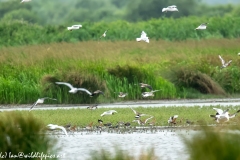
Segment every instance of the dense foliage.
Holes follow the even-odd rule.
[[[134,40],[138,37],[143,29],[153,41],[153,39],[160,40],[158,39],[171,40],[203,39],[216,38],[238,38],[240,35],[240,17],[225,16],[223,17],[214,17],[210,18],[206,17],[190,17],[186,18],[186,17],[175,19],[171,18],[167,18],[153,19],[147,21],[141,22],[132,23],[125,21],[115,21],[110,23],[104,22],[98,22],[94,23],[86,22],[82,23],[83,27],[81,29],[72,31],[72,32],[67,30],[67,25],[53,26],[39,26],[35,24],[30,24],[26,22],[16,21],[3,21],[0,25],[0,46],[12,46],[17,45],[36,44],[40,44],[54,42],[71,42],[95,40],[102,41],[103,39],[99,39],[99,38],[107,28],[108,30],[107,35],[104,39],[105,40],[113,41],[120,40]],[[209,22],[207,30],[201,31],[194,29],[198,26],[204,22]]]

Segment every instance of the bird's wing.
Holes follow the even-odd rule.
[[[219,57],[221,61],[222,65],[226,64],[225,63],[225,62],[221,56],[219,54]]]
[[[226,63],[226,67],[227,66],[233,61],[231,59],[230,61]]]
[[[103,33],[106,34],[108,30],[107,30]]]
[[[222,114],[226,114],[229,110],[230,109],[227,109],[223,111]]]
[[[38,101],[38,99],[31,107],[29,110],[29,111],[32,110],[33,107],[37,105]]]
[[[100,94],[104,95],[104,92],[103,92],[99,90],[93,92],[96,94]]]
[[[145,38],[147,35],[143,30],[141,33],[141,38]]]
[[[152,86],[149,85],[145,86],[151,90],[153,90]]]
[[[67,136],[68,134],[65,128],[61,126],[57,126],[57,128],[62,129],[63,133],[64,132]]]
[[[174,115],[173,118],[178,118],[178,115]]]
[[[136,114],[137,114],[136,110],[134,110],[131,106],[132,111]]]
[[[148,123],[146,122],[154,117],[152,115],[151,117],[146,119],[145,122],[146,123]]]
[[[77,90],[83,91],[90,95],[92,95],[92,93],[86,89],[84,88],[78,88]]]
[[[71,89],[75,88],[69,83],[63,82],[55,82],[56,84],[60,84],[61,85],[62,84],[67,86]]]
[[[155,91],[150,91],[152,92],[156,92],[161,90],[153,90]]]
[[[222,114],[223,112],[223,110],[222,109],[214,108],[212,108],[218,112],[216,113]]]
[[[107,112],[113,112],[117,113],[118,112],[114,110],[110,110]]]

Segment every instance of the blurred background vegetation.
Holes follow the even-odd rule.
[[[22,20],[26,21],[30,23],[36,23],[39,25],[62,25],[70,23],[79,22],[85,22],[87,21],[92,22],[107,21],[107,22],[119,20],[126,20],[131,22],[147,20],[154,18],[169,17],[177,18],[181,17],[192,16],[205,16],[209,17],[214,16],[223,16],[227,14],[236,16],[240,16],[240,1],[236,0],[229,1],[223,0],[217,0],[213,1],[203,0],[202,1],[196,0],[177,0],[179,1],[171,0],[147,0],[149,1],[141,0],[94,0],[67,0],[69,1],[61,0],[56,1],[42,0],[34,0],[30,3],[20,4],[20,0],[0,0],[0,20]],[[177,5],[180,11],[179,13],[162,13],[162,8],[170,5]]]
[[[60,0],[56,1],[40,0],[42,1],[34,0],[29,3],[21,3],[17,0],[0,0],[0,47],[4,46],[8,46],[32,44],[40,44],[54,42],[73,42],[91,40],[98,40],[101,34],[107,29],[109,34],[105,39],[113,41],[118,40],[135,40],[136,36],[140,35],[142,30],[146,31],[150,39],[178,40],[212,38],[238,38],[240,34],[240,3],[234,3],[235,1],[217,1],[213,6],[209,1],[187,0],[181,0],[177,1],[171,0],[150,0],[146,1],[142,0],[100,0],[70,0],[66,1]],[[173,4],[178,6],[179,12],[172,12],[162,13],[162,8]],[[209,29],[204,32],[196,32],[194,29],[201,24],[209,21]],[[84,26],[80,30],[71,32],[67,31],[67,27],[75,24],[81,24]]]

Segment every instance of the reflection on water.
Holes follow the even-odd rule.
[[[179,130],[175,131],[168,129],[167,130],[159,131],[155,133],[129,133],[125,134],[111,133],[104,132],[100,134],[95,132],[93,133],[89,133],[85,132],[81,133],[74,133],[73,135],[65,136],[64,135],[58,136],[58,147],[62,147],[58,153],[65,154],[65,159],[73,160],[80,159],[84,160],[89,159],[91,154],[93,154],[93,151],[100,151],[102,148],[112,153],[114,153],[116,146],[120,148],[121,150],[126,151],[131,155],[136,157],[144,151],[146,151],[152,147],[154,147],[155,154],[159,159],[164,160],[168,160],[179,159],[179,156],[181,160],[188,159],[188,154],[182,139],[181,136],[186,136],[191,137],[190,135],[198,131]]]

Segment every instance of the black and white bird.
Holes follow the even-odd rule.
[[[135,118],[140,118],[142,116],[147,116],[147,114],[145,114],[138,112],[131,107],[130,107],[133,112],[134,112],[135,116]]]
[[[119,93],[118,97],[121,98],[123,98],[127,96],[128,94],[129,93],[120,92]],[[115,93],[116,93],[116,92],[115,91]]]
[[[176,121],[178,117],[178,115],[174,115],[170,117],[168,121],[168,124],[174,124],[175,126],[176,122]]]
[[[218,123],[221,122],[225,122],[229,121],[230,118],[234,118],[236,115],[236,114],[240,112],[240,110],[239,110],[233,114],[229,114],[229,109],[226,109],[224,112],[222,109],[216,108],[212,108],[216,111],[218,112],[214,115],[208,115],[211,117],[215,119]]]
[[[175,5],[171,5],[173,6],[169,6],[167,7],[162,9],[162,12],[169,12],[167,11],[173,12],[174,11],[178,11],[177,6]]]
[[[29,110],[30,112],[33,108],[34,107],[38,104],[40,103],[44,103],[45,99],[55,100],[56,102],[57,99],[50,98],[48,97],[43,97],[45,98],[40,98],[33,104]]]
[[[144,41],[148,43],[149,43],[149,38],[148,38],[146,33],[143,31],[141,33],[141,37],[140,38],[136,38],[136,40],[137,42]]]
[[[220,59],[222,64],[221,68],[225,68],[231,64],[232,60],[230,60],[226,63],[223,58],[219,55],[219,59]]]
[[[73,87],[70,83],[62,82],[54,82],[57,84],[61,85],[65,85],[69,87],[70,88],[69,93],[77,93],[78,91],[82,91],[87,93],[88,94],[92,97],[95,95],[100,94],[104,95],[104,93],[102,91],[98,90],[94,91],[93,93],[88,90],[84,88],[77,88]]]
[[[209,23],[204,23],[202,24],[196,28],[194,29],[197,30],[205,30],[207,28],[207,24]]]
[[[153,89],[151,85],[144,83],[139,83],[139,86],[142,88],[147,88],[151,90],[152,92]]]
[[[98,104],[93,104],[95,105],[89,106],[86,108],[92,110],[98,109]]]
[[[134,122],[138,122],[139,125],[145,125],[146,124],[148,120],[152,119],[154,116],[152,116],[144,120],[138,119],[132,121]]]
[[[149,97],[153,97],[154,96],[154,92],[161,91],[159,90],[153,90],[149,92],[143,92],[142,95],[143,98]]]
[[[48,124],[47,127],[49,130],[55,130],[60,129],[66,134],[64,135],[68,135],[67,131],[66,130],[63,126],[60,126],[52,124]]]

